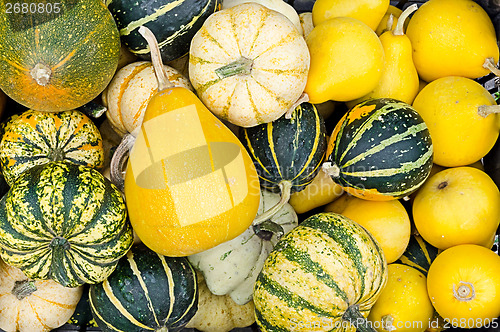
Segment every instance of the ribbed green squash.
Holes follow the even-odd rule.
[[[323,167],[330,175],[334,181],[340,185],[348,192],[358,197],[373,200],[390,200],[404,197],[410,194],[420,187],[429,175],[432,166],[433,154],[432,140],[426,125],[418,113],[408,104],[390,98],[368,99],[356,105],[346,113],[336,126],[330,138]]]
[[[403,264],[414,268],[422,272],[426,277],[429,268],[432,262],[438,254],[438,249],[425,241],[421,236],[417,235],[412,235],[409,242],[408,246],[403,254],[395,263]]]
[[[347,218],[335,213],[319,213],[308,218],[282,238],[268,257],[255,285],[253,298],[256,309],[256,319],[261,331],[355,331],[355,326],[361,331],[371,331],[363,318],[367,316],[387,281],[387,263],[380,247],[375,240],[364,228]],[[353,320],[355,325],[349,324],[348,320]]]
[[[0,143],[0,165],[7,183],[11,186],[17,177],[22,173],[33,166],[47,163],[51,161],[66,161],[76,164],[97,168],[103,166],[104,153],[100,131],[91,120],[81,112],[75,110],[52,113],[29,110],[12,120],[7,127]]]
[[[0,87],[6,94],[17,102],[31,109],[52,112],[75,109],[94,99],[105,88],[112,78],[119,60],[120,42],[118,30],[112,16],[101,0],[75,0],[71,1],[45,1],[9,3],[28,6],[25,12],[21,7],[18,14],[14,7],[8,12],[8,6],[2,6],[0,13]]]
[[[159,46],[163,61],[167,62],[179,58],[188,53],[191,40],[196,32],[200,29],[207,17],[220,8],[222,0],[162,0],[148,1],[126,0],[108,0],[107,5],[109,10],[115,19],[120,33],[121,39],[131,52],[143,59],[150,59],[150,51],[147,43],[138,32],[138,28],[143,25],[150,29],[158,40]]]
[[[99,327],[105,332],[114,332],[119,331],[128,332],[153,331],[174,331],[184,326],[196,313],[198,306],[198,289],[195,271],[185,257],[171,257],[163,256],[152,251],[143,244],[134,246],[119,262],[114,272],[104,282],[90,286],[90,300],[92,312]]]
[[[93,317],[90,305],[89,295],[89,291],[90,285],[86,283],[83,287],[83,292],[82,296],[76,306],[75,310],[73,314],[67,322],[67,324],[73,325],[78,327],[84,330],[88,327],[98,327]]]
[[[6,263],[19,268],[31,279],[52,279],[67,287],[73,287],[87,283],[101,282],[111,274],[120,258],[128,251],[133,241],[132,229],[126,217],[126,207],[121,194],[116,187],[96,170],[88,167],[64,162],[53,162],[34,167],[21,174],[9,191],[0,201],[0,254]]]

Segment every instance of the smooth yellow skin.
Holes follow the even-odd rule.
[[[414,222],[417,229],[422,238],[434,246],[443,250],[456,245],[469,243],[491,248],[491,240],[500,222],[500,193],[494,182],[485,172],[473,167],[456,167],[440,171],[427,180],[419,190],[414,200],[412,209]]]
[[[396,26],[398,19],[402,12],[402,10],[394,6],[390,5],[389,6],[386,12],[380,22],[375,31],[378,36],[382,35],[384,32],[388,31],[392,31]],[[393,18],[393,22],[389,30],[388,27],[388,21],[391,14],[392,14]]]
[[[487,90],[479,84],[471,79],[455,76],[439,78],[426,85],[417,95],[412,105],[422,117],[428,127],[433,142],[434,152],[434,163],[447,167],[464,166],[478,161],[488,153],[495,143],[499,133],[499,118],[497,114],[491,114],[484,118],[478,114],[478,106],[483,105],[496,105],[495,100]]]
[[[406,32],[411,41],[413,48],[413,56],[420,78],[428,82],[444,76],[462,76],[472,78],[477,78],[488,74],[489,70],[483,68],[483,64],[488,57],[493,57],[495,65],[499,59],[499,51],[494,27],[488,15],[478,4],[471,0],[430,0],[422,5],[414,14],[410,21]]]
[[[314,27],[306,39],[310,54],[310,66],[305,91],[313,104],[325,102],[331,100],[344,102],[360,98],[374,89],[382,75],[382,71],[384,67],[384,51],[378,36],[364,23],[356,19],[345,17],[339,17],[330,19]]]
[[[312,10],[313,20],[315,26],[329,19],[336,17],[349,17],[357,19],[367,24],[372,30],[376,29],[389,6],[390,2],[389,0],[358,0],[354,1],[350,0],[317,0],[314,5]]]
[[[377,331],[382,332],[387,332],[388,330],[383,328],[384,323],[388,323],[392,318],[392,326],[399,332],[423,332],[429,325],[429,321],[433,318],[434,309],[429,298],[427,290],[427,279],[422,273],[414,268],[401,264],[388,264],[388,281],[378,300],[372,308],[367,319],[372,322]]]
[[[444,251],[436,257],[429,269],[427,279],[428,294],[435,309],[448,323],[461,328],[477,328],[483,326],[493,327],[500,314],[500,257],[490,250],[481,246],[469,244],[465,244],[452,247]],[[458,290],[471,291],[474,287],[474,297],[470,291],[469,296],[460,296]]]
[[[324,211],[339,213],[365,227],[373,236],[381,246],[388,263],[396,261],[404,252],[409,242],[411,229],[409,217],[404,207],[398,200],[384,201],[369,201],[346,194],[324,207]]]

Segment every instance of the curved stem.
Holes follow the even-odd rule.
[[[243,57],[235,61],[223,66],[219,67],[215,71],[219,78],[224,79],[236,75],[249,75],[251,72],[253,64],[253,60]]]
[[[389,16],[389,17],[386,23],[386,30],[384,31],[390,31],[392,30],[392,26],[394,22],[394,15],[391,13]]]
[[[479,115],[485,118],[489,115],[495,113],[500,113],[500,105],[482,105],[478,107],[478,115]]]
[[[127,160],[130,150],[133,146],[135,142],[136,138],[133,134],[126,134],[116,149],[111,159],[110,164],[110,173],[111,181],[119,190],[123,192],[124,188],[124,184],[125,164]]]
[[[11,292],[19,301],[23,300],[25,297],[29,296],[36,291],[37,291],[37,287],[35,286],[34,282],[27,279],[26,280],[20,281],[16,281],[13,288]]]
[[[302,93],[300,97],[292,104],[285,114],[285,118],[287,119],[291,119],[293,113],[297,107],[301,104],[309,101],[309,97],[307,93]]]
[[[500,69],[496,67],[496,65],[493,58],[491,57],[490,57],[486,59],[483,65],[483,68],[490,70],[493,74],[499,77],[500,77]]]
[[[340,175],[340,169],[336,164],[329,161],[327,161],[322,164],[322,170],[331,177],[334,178],[338,178]]]
[[[174,86],[169,80],[163,68],[163,64],[157,40],[151,30],[144,26],[139,27],[139,33],[145,38],[149,46],[153,65],[158,83],[158,91],[162,91],[174,87]]]
[[[417,4],[413,4],[405,9],[401,14],[399,18],[395,28],[393,32],[394,35],[404,35],[404,24],[409,15],[411,14],[418,9],[418,5]]]
[[[371,323],[360,313],[359,309],[359,305],[351,305],[346,311],[341,318],[345,321],[348,321],[356,327],[356,332],[376,332]]]
[[[268,219],[261,223],[253,226],[253,229],[256,235],[260,238],[267,241],[271,240],[272,236],[275,235],[278,241],[284,234],[284,230],[282,226]]]
[[[288,180],[284,180],[279,183],[279,185],[281,192],[281,198],[279,202],[268,210],[257,216],[256,217],[253,222],[253,226],[258,225],[269,219],[277,213],[290,199],[292,183]]]

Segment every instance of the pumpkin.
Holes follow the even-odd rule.
[[[244,128],[241,140],[251,156],[258,173],[261,187],[273,191],[281,191],[281,200],[273,207],[257,218],[253,223],[257,224],[267,219],[279,210],[281,206],[288,202],[291,193],[303,190],[315,177],[319,171],[326,149],[326,131],[324,121],[313,104],[303,103],[295,108],[289,119],[285,115],[274,121],[249,128]]]
[[[241,234],[250,226],[257,212],[259,201],[258,176],[250,157],[236,136],[204,106],[194,93],[184,87],[173,87],[162,74],[161,58],[156,50],[154,34],[144,27],[140,30],[146,34],[155,55],[153,61],[160,83],[158,92],[150,99],[139,134],[133,144],[127,163],[124,184],[124,191],[131,223],[140,240],[154,251],[167,256],[188,256],[212,248]],[[113,160],[121,161],[129,146],[125,143],[113,155],[111,171],[113,180],[121,177],[121,163]]]
[[[151,59],[150,50],[147,43],[138,32],[138,28],[144,25],[154,33],[158,41],[162,59],[166,62],[179,58],[188,53],[191,40],[193,36],[200,28],[206,19],[220,7],[221,0],[187,0],[181,1],[167,0],[147,1],[125,0],[112,0],[107,2],[108,9],[114,17],[120,33],[121,40],[133,54],[143,59]]]
[[[194,328],[199,331],[206,332],[228,332],[235,328],[241,328],[249,326],[255,322],[254,307],[253,300],[243,305],[239,305],[234,302],[229,295],[214,295],[208,288],[202,275],[197,272],[198,292],[198,309],[196,313],[186,326],[186,328]]]
[[[94,99],[110,82],[118,64],[120,48],[120,41],[118,31],[112,16],[101,0],[77,0],[69,2],[59,2],[56,10],[55,4],[44,2],[38,4],[37,10],[26,13],[8,13],[5,9],[0,12],[0,87],[6,94],[17,102],[31,109],[42,111],[55,112],[75,109]]]
[[[167,331],[175,330],[182,327],[193,317],[197,310],[198,300],[198,291],[195,271],[185,257],[167,257],[157,254],[142,244],[134,246],[119,262],[115,270],[107,279],[100,283],[91,285],[89,295],[92,312],[98,325],[104,332],[117,331],[137,332],[146,330]]]
[[[47,332],[63,325],[70,317],[73,313],[82,295],[83,287],[68,288],[64,287],[52,280],[39,280],[35,281],[27,278],[20,269],[8,265],[4,262],[0,260],[0,310],[2,314],[0,317],[0,330],[8,332]]]
[[[10,123],[0,142],[0,165],[7,183],[11,186],[20,174],[37,165],[45,164],[51,161],[64,161],[95,168],[103,167],[104,153],[102,145],[102,138],[99,130],[91,120],[81,112],[75,110],[52,113],[29,110],[23,113]]]
[[[426,276],[429,268],[431,264],[438,254],[438,249],[427,242],[419,235],[412,235],[404,253],[395,263],[399,264],[403,264],[411,267],[416,269]]]
[[[216,295],[229,295],[236,304],[243,305],[252,300],[253,287],[265,260],[281,236],[298,225],[298,219],[296,213],[290,205],[286,204],[271,218],[260,224],[251,226],[242,234],[230,241],[225,242],[213,248],[187,257],[193,266],[202,272],[207,285],[211,292]],[[262,189],[258,214],[261,214],[275,205],[280,200],[280,196]]]
[[[0,201],[0,254],[7,264],[19,267],[30,279],[52,279],[67,287],[73,287],[88,283],[95,283],[103,280],[113,271],[118,261],[128,250],[132,244],[132,229],[126,219],[126,207],[120,192],[96,170],[85,166],[72,164],[67,162],[51,162],[43,165],[37,165],[21,174],[9,191]]]
[[[216,12],[207,19],[200,30],[193,37],[189,53],[189,76],[192,84],[198,95],[207,108],[219,117],[241,127],[250,127],[276,120],[290,109],[294,109],[297,101],[304,91],[310,62],[309,50],[302,35],[285,16],[257,3],[245,3]]]
[[[387,264],[381,248],[373,237],[361,226],[347,218],[335,213],[318,213],[308,218],[281,239],[267,258],[255,285],[253,298],[256,309],[256,322],[262,331],[328,331],[332,330],[353,331],[373,331],[364,319],[379,296],[387,281]]]
[[[330,138],[326,154],[326,160],[323,166],[335,182],[342,186],[345,191],[357,197],[372,200],[390,200],[405,197],[418,189],[428,177],[432,166],[433,154],[433,145],[427,126],[418,113],[408,104],[390,98],[368,99],[354,106],[337,124]]]
[[[102,102],[107,108],[106,115],[116,132],[122,136],[127,133],[131,133],[141,125],[148,102],[159,87],[151,61],[138,61],[128,64],[117,72],[107,88],[103,91],[102,98]],[[164,70],[170,82],[177,86],[181,86],[192,90],[191,83],[176,70],[168,66],[163,66]]]

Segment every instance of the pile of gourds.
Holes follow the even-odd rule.
[[[195,0],[173,1],[102,0],[44,1],[35,3],[4,3],[0,16],[0,153],[0,330],[11,331],[49,331],[68,323],[109,331],[178,330],[186,327],[208,332],[224,332],[256,323],[261,331],[400,331],[437,331],[451,327],[497,327],[500,314],[500,258],[493,250],[500,221],[500,192],[480,161],[494,150],[500,129],[496,98],[476,80],[498,76],[499,50],[494,27],[486,11],[472,0],[430,0],[420,5],[384,0],[319,0],[313,1],[253,0]]]

